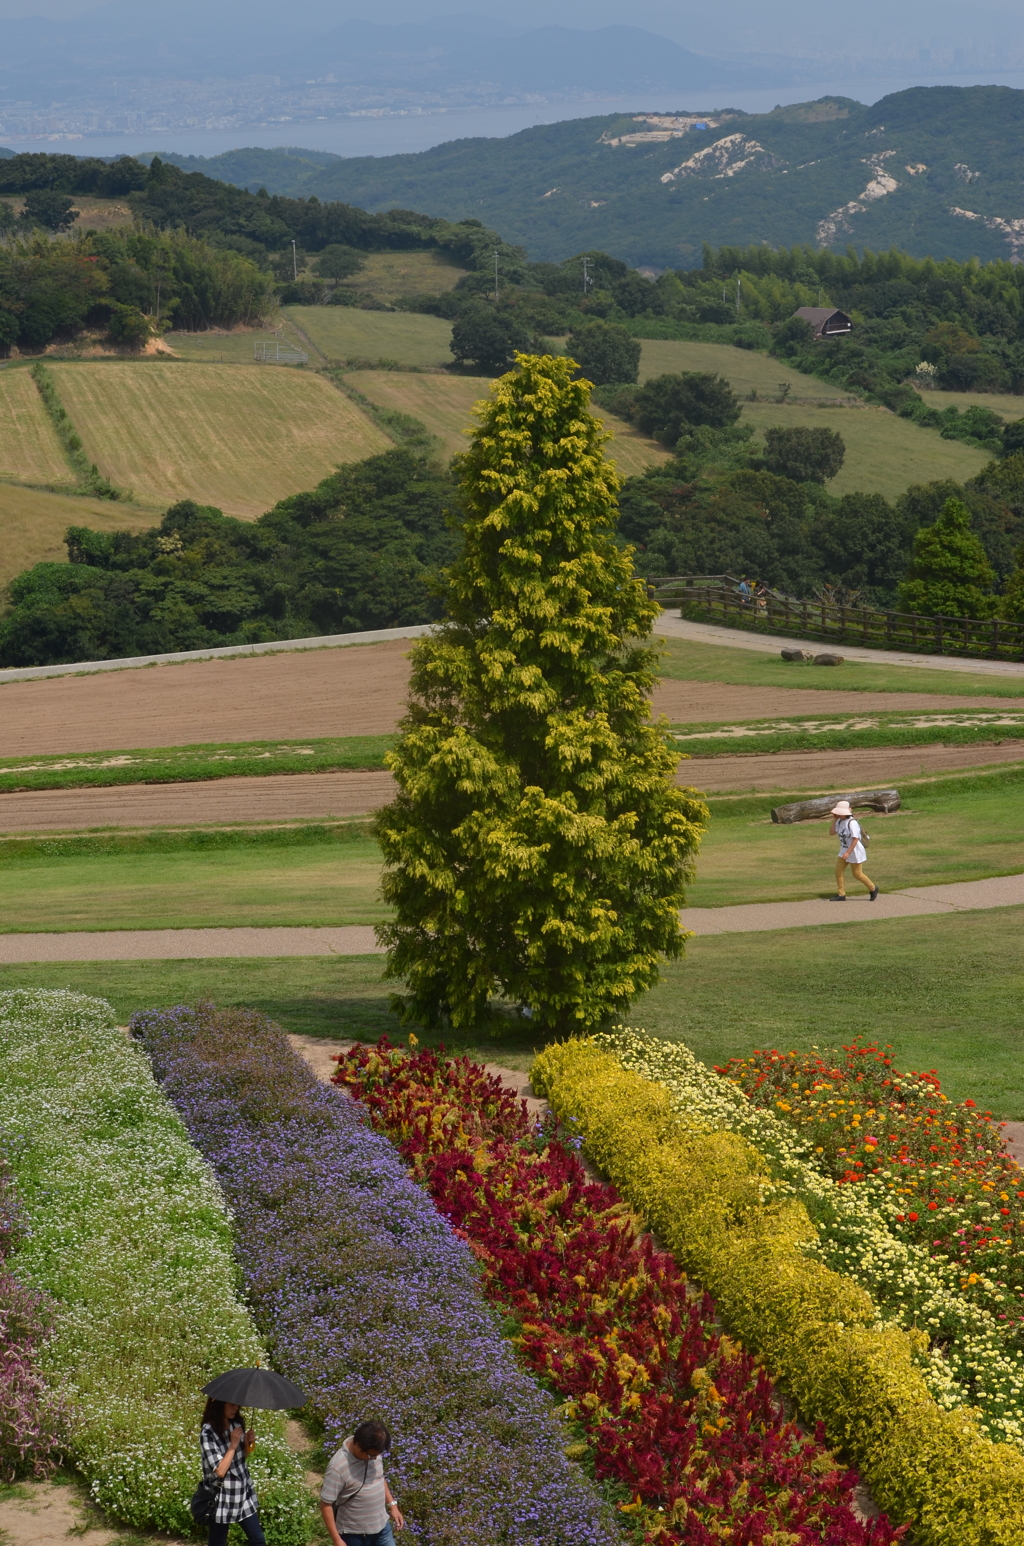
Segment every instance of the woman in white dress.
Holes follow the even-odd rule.
[[[849,801],[840,800],[831,812],[833,820],[830,832],[840,838],[839,854],[836,863],[836,881],[837,891],[830,901],[846,901],[845,874],[847,867],[851,869],[854,877],[870,891],[869,900],[873,902],[879,894],[879,889],[862,869],[866,854],[861,827],[854,816]]]

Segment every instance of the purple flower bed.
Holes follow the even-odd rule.
[[[237,1250],[249,1302],[278,1368],[309,1392],[311,1412],[323,1425],[329,1454],[363,1417],[382,1418],[395,1436],[387,1475],[410,1526],[403,1539],[434,1546],[607,1546],[623,1539],[591,1483],[564,1455],[566,1434],[551,1414],[551,1400],[520,1367],[481,1293],[471,1253],[412,1180],[392,1143],[368,1129],[362,1109],[342,1092],[319,1083],[276,1026],[257,1013],[200,1007],[136,1014],[131,1027],[148,1050],[157,1076],[200,1150],[212,1165],[235,1215]]]
[[[21,1475],[47,1476],[58,1460],[62,1419],[60,1405],[47,1388],[35,1366],[35,1353],[47,1330],[46,1308],[42,1296],[21,1285],[6,1267],[23,1233],[23,1220],[10,1169],[0,1153],[0,1482],[11,1482]]]

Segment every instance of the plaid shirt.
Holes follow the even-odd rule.
[[[244,1442],[236,1450],[231,1464],[221,1482],[214,1518],[216,1523],[238,1522],[256,1513],[258,1508],[257,1499],[244,1454]],[[228,1440],[220,1435],[210,1424],[204,1424],[201,1430],[200,1439],[204,1479],[216,1481],[215,1472],[228,1450]]]

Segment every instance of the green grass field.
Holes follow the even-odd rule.
[[[310,489],[340,463],[358,460],[390,448],[393,442],[324,377],[306,371],[263,365],[245,366],[118,360],[55,365],[52,372],[57,389],[89,456],[114,483],[157,505],[189,497],[243,518],[255,518],[288,494]]]
[[[440,368],[452,362],[450,349],[451,323],[432,316],[404,312],[396,313],[331,306],[319,307],[286,307],[283,314],[310,342],[328,362],[391,360],[402,366],[428,370]]]
[[[138,531],[155,523],[159,517],[155,511],[145,511],[139,506],[62,494],[0,482],[0,587],[5,586],[16,574],[40,561],[64,562],[68,559],[63,537],[70,525],[87,525],[99,531],[127,530]]]
[[[117,786],[122,784],[188,782],[230,777],[380,768],[384,754],[394,743],[395,736],[359,736],[316,739],[304,742],[213,743],[180,747],[98,752],[71,757],[53,756],[0,759],[0,791]]]
[[[763,401],[743,403],[743,422],[751,424],[760,436],[767,427],[807,425],[838,430],[848,446],[844,469],[828,486],[832,494],[856,492],[880,493],[891,500],[912,484],[947,477],[961,482],[975,475],[990,459],[988,454],[958,441],[945,441],[934,431],[926,431],[880,408],[815,406],[819,400],[859,401],[838,388],[798,372],[760,352],[743,350],[727,345],[694,342],[645,340],[642,345],[641,378],[677,371],[706,371],[725,376],[744,400],[754,390]],[[790,387],[786,403],[777,401],[782,383]],[[1016,399],[1019,413],[1024,411],[1024,399]],[[956,395],[933,393],[930,399]]]
[[[387,915],[377,896],[380,863],[375,842],[353,830],[316,839],[316,833],[299,831],[263,835],[266,840],[257,845],[245,840],[204,845],[176,842],[123,845],[71,843],[71,852],[46,854],[44,843],[0,858],[3,876],[2,932],[231,926],[373,924]]]
[[[187,927],[377,923],[386,913],[377,896],[380,854],[361,826],[311,826],[134,836],[83,836],[73,839],[7,839],[0,847],[3,887],[0,932]],[[1024,769],[1004,771],[904,785],[904,808],[892,817],[865,815],[862,823],[873,838],[866,869],[884,890],[977,879],[1024,870]],[[740,802],[712,801],[713,817],[698,857],[697,879],[689,891],[689,905],[703,908],[831,895],[837,846],[824,821],[776,827],[768,814],[779,797],[754,796]]]
[[[938,1070],[945,1092],[956,1101],[970,1097],[1005,1119],[1024,1119],[1024,1031],[1019,1008],[1024,994],[1024,957],[1020,949],[1020,910],[1009,909],[697,939],[689,943],[683,960],[665,965],[660,984],[631,1008],[626,1021],[666,1037],[683,1039],[710,1064],[772,1044],[797,1049],[841,1044],[858,1035],[892,1043],[901,1067]],[[260,1007],[291,1032],[327,1038],[371,1040],[385,1032],[398,1041],[406,1034],[387,1007],[392,986],[383,981],[381,957],[76,963],[0,966],[0,988],[68,988],[109,998],[123,1021],[135,1010],[209,997],[218,1004]],[[497,1021],[470,1034],[417,1032],[423,1042],[445,1044],[487,1061],[526,1069],[539,1042],[522,1022]]]
[[[30,370],[8,368],[0,371],[0,478],[15,479],[28,483],[64,484],[73,489],[76,480],[69,467]]]
[[[366,253],[363,267],[352,277],[341,282],[342,287],[370,295],[387,304],[392,304],[400,297],[413,295],[435,297],[452,289],[467,271],[448,263],[436,252],[399,252]]]
[[[1016,698],[1024,696],[1024,672],[1019,676],[987,674],[847,661],[840,670],[782,661],[779,655],[737,647],[712,645],[662,637],[661,675],[669,678],[713,682],[745,686],[783,687],[850,692],[882,692],[948,695],[962,697]]]
[[[904,806],[890,817],[865,811],[859,818],[871,838],[865,870],[883,890],[953,883],[1024,871],[1024,769],[1018,768],[988,775],[900,784]],[[825,897],[834,893],[834,868],[838,847],[827,820],[776,826],[770,820],[770,807],[783,802],[774,796],[760,798],[760,809],[741,806],[745,814],[730,815],[727,801],[714,801],[713,818],[698,857],[696,882],[688,889],[688,902],[696,908]],[[864,891],[848,876],[847,891],[852,896]]]
[[[465,451],[469,433],[476,424],[471,412],[475,403],[488,395],[493,378],[402,373],[389,371],[354,371],[344,378],[368,399],[381,407],[398,411],[420,421],[438,439],[449,456]],[[596,414],[614,436],[606,451],[623,476],[630,476],[668,459],[668,453],[654,442],[642,436],[614,416],[595,408]]]
[[[217,330],[195,333],[173,332],[166,334],[164,341],[177,357],[184,360],[203,363],[254,364],[254,347],[279,342],[283,346],[301,349],[308,353],[308,347],[287,319],[282,316],[278,326],[257,329],[245,328],[229,331]]]
[[[1024,417],[1024,396],[981,392],[961,392],[929,390],[918,393],[927,405],[940,411],[953,405],[962,411],[971,405],[990,409],[1008,421],[1013,421]]]
[[[860,401],[857,397],[834,385],[803,374],[762,352],[742,349],[729,345],[683,341],[642,340],[640,382],[652,376],[689,371],[704,372],[726,376],[739,396],[746,397],[752,390],[766,400],[777,400],[782,383],[789,388],[789,399],[851,401]]]
[[[825,408],[788,403],[778,405],[744,403],[742,422],[752,424],[759,436],[770,427],[814,426],[840,432],[846,446],[846,458],[839,475],[828,483],[828,490],[836,496],[854,492],[877,493],[892,501],[910,485],[940,479],[952,479],[961,483],[976,475],[991,459],[989,454],[959,441],[943,440],[936,431],[925,430],[881,408]]]

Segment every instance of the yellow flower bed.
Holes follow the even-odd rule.
[[[724,1320],[792,1396],[806,1423],[823,1422],[829,1443],[845,1451],[891,1518],[913,1522],[912,1539],[921,1546],[1018,1546],[1024,1538],[1024,1454],[983,1437],[970,1410],[943,1411],[932,1398],[913,1360],[920,1334],[879,1324],[872,1299],[850,1279],[807,1257],[801,1248],[816,1233],[802,1202],[772,1194],[765,1165],[757,1151],[740,1136],[698,1125],[673,1113],[667,1090],[623,1069],[613,1056],[582,1040],[547,1048],[532,1066],[532,1086],[583,1135],[586,1151],[669,1246],[681,1264],[711,1293]]]

